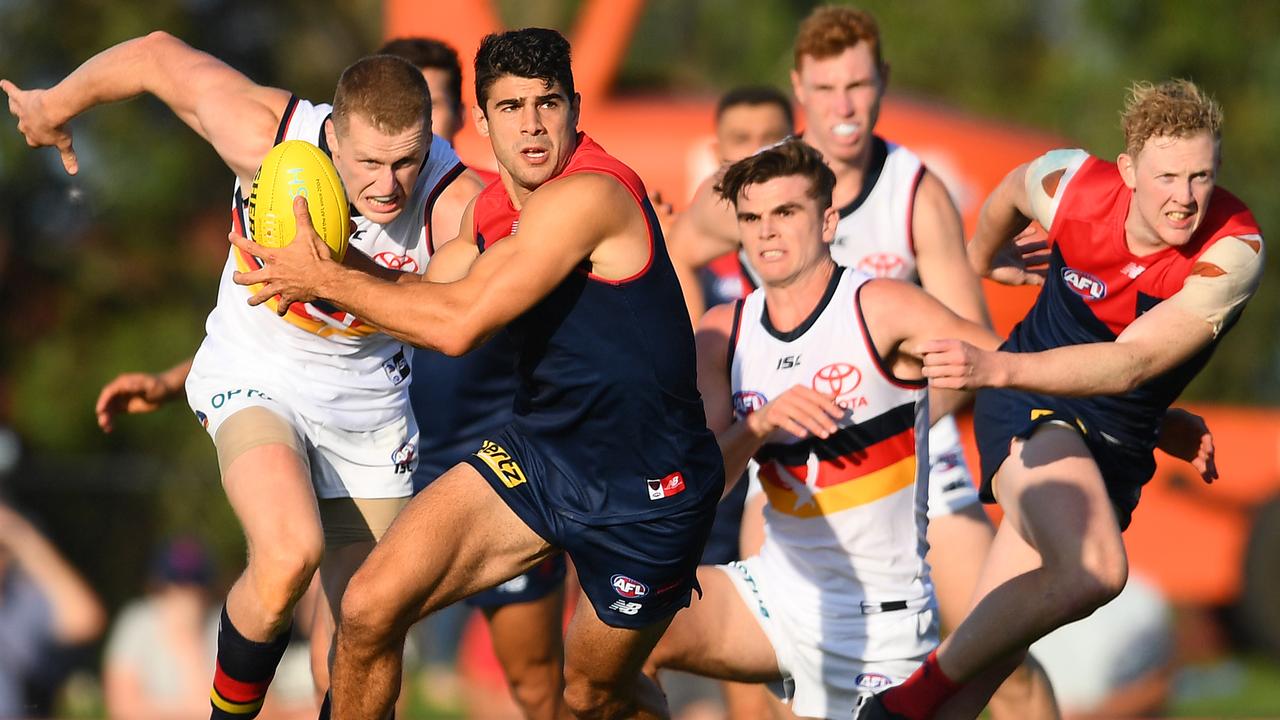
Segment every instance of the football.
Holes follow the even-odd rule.
[[[295,238],[296,222],[292,204],[294,198],[300,195],[306,198],[312,223],[319,237],[329,246],[332,258],[342,261],[347,249],[350,217],[348,200],[336,169],[329,157],[315,145],[301,140],[289,140],[276,145],[266,156],[254,178],[248,201],[249,237],[265,247],[285,247]]]

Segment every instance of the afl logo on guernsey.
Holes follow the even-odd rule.
[[[648,595],[648,589],[645,584],[621,574],[614,574],[611,579],[611,585],[619,596],[626,598],[639,598]]]
[[[1061,272],[1062,278],[1069,288],[1087,301],[1093,301],[1105,298],[1107,291],[1105,283],[1096,277],[1088,273],[1068,267],[1064,267]]]
[[[767,402],[767,398],[761,393],[754,391],[740,391],[734,393],[732,400],[734,413],[738,418],[743,418],[764,406]]]

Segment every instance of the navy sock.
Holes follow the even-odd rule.
[[[219,624],[217,659],[211,695],[211,720],[249,720],[256,717],[261,709],[267,689],[289,642],[290,633],[287,629],[269,642],[256,642],[243,637],[233,625],[224,606]]]

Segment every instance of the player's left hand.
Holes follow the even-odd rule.
[[[953,390],[971,390],[997,386],[1000,378],[1000,369],[997,360],[999,353],[985,351],[963,341],[952,339],[929,340],[922,344],[919,353],[923,361],[922,373],[932,387]]]
[[[1206,484],[1210,484],[1218,478],[1213,437],[1203,417],[1179,408],[1172,408],[1167,411],[1160,427],[1156,446],[1167,455],[1187,461],[1196,469]]]
[[[256,306],[278,295],[277,313],[282,316],[286,314],[290,305],[296,302],[306,302],[317,298],[326,273],[339,266],[331,260],[329,248],[315,231],[310,219],[305,198],[295,197],[293,206],[297,229],[293,240],[289,245],[278,248],[266,248],[232,231],[228,237],[235,246],[261,260],[264,267],[248,272],[235,272],[232,279],[238,284],[248,286],[262,283],[262,288],[247,302]]]
[[[73,145],[71,133],[64,123],[52,119],[45,102],[46,91],[41,89],[23,90],[10,81],[0,78],[0,91],[8,97],[8,109],[18,121],[17,128],[31,148],[54,147],[59,151],[64,168],[68,174],[75,175],[78,171],[78,162]]]
[[[992,260],[992,268],[987,274],[987,278],[1005,285],[1043,285],[1047,274],[1050,254],[1047,234],[1037,223],[1033,223],[1002,247]]]

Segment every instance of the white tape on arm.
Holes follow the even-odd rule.
[[[1252,234],[1238,237],[1232,236],[1219,239],[1203,253],[1193,267],[1181,290],[1169,298],[1169,302],[1194,314],[1210,324],[1216,338],[1226,322],[1237,314],[1257,289],[1262,276],[1265,253],[1261,235]]]
[[[1059,149],[1047,153],[1029,163],[1025,177],[1025,190],[1035,219],[1046,230],[1050,229],[1059,204],[1067,185],[1075,173],[1089,156],[1083,149]]]

